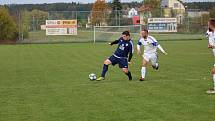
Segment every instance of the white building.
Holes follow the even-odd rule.
[[[138,11],[133,8],[131,8],[131,9],[128,13],[128,18],[132,18],[133,16],[137,16],[138,15]]]
[[[184,5],[178,0],[162,0],[161,5],[161,6],[164,10],[163,16],[166,17],[175,17],[177,18],[179,23],[181,23],[185,15],[185,9],[186,9]],[[171,10],[173,10],[176,14],[176,16],[171,16]]]
[[[181,4],[183,3],[178,0],[162,0],[161,5],[161,7],[166,8],[171,8],[175,10],[185,10],[185,8],[183,4]]]

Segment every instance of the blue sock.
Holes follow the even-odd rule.
[[[103,68],[102,72],[101,77],[105,77],[105,75],[108,70],[108,65],[104,64],[103,67]]]
[[[131,72],[129,70],[128,73],[125,74],[128,76],[129,80],[132,80]]]

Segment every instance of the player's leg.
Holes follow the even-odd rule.
[[[215,64],[212,71],[213,73],[213,80],[214,86],[213,84],[214,87],[213,88],[215,92]]]
[[[212,49],[212,51],[215,58],[215,49]]]
[[[132,76],[130,70],[129,72],[128,68],[122,68],[122,71],[127,75],[129,80],[132,80]]]
[[[132,80],[132,76],[130,71],[128,69],[128,63],[127,59],[122,59],[124,58],[120,59],[119,60],[118,64],[119,62],[119,68],[121,68],[123,72],[127,75],[129,80]]]
[[[212,69],[213,79],[214,87],[206,92],[209,94],[214,94],[215,92],[215,63],[214,66]],[[212,49],[212,51],[215,58],[215,49]]]
[[[114,64],[115,60],[114,56],[112,56],[110,57],[104,61],[103,69],[102,72],[101,77],[100,77],[96,80],[99,81],[104,80],[106,74],[108,70],[108,66],[111,64]]]
[[[208,94],[215,94],[215,64],[212,70],[213,77],[213,81],[214,85],[213,88],[207,91]]]
[[[140,79],[138,80],[143,81],[144,81],[146,73],[146,68],[148,61],[149,63],[149,58],[148,54],[144,54],[143,57],[142,62],[141,75]]]
[[[159,66],[158,63],[158,57],[156,53],[154,54],[152,54],[150,58],[150,59],[153,69],[158,70]]]
[[[108,70],[108,65],[112,64],[110,63],[112,62],[108,59],[107,58],[104,62],[103,68],[101,76],[104,77],[105,77],[105,75]]]

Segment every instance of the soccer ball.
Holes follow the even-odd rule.
[[[90,74],[89,75],[89,79],[92,80],[96,80],[96,74],[92,73]]]

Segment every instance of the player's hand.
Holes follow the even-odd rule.
[[[210,44],[208,44],[208,48],[212,48],[214,47]]]
[[[168,53],[166,52],[163,53],[166,55],[168,55]]]

